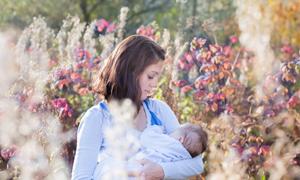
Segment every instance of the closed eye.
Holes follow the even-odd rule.
[[[148,76],[148,79],[153,79],[155,77],[151,76]]]

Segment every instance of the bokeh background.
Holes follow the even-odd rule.
[[[296,0],[209,0],[109,0],[0,0],[0,121],[0,179],[69,179],[76,146],[76,131],[82,116],[87,109],[102,99],[96,95],[92,87],[93,79],[108,55],[117,43],[129,35],[138,34],[148,36],[167,50],[167,64],[154,97],[166,101],[174,111],[181,123],[189,122],[202,125],[209,133],[209,150],[204,153],[205,171],[201,174],[190,179],[300,179],[300,59],[299,55],[300,37],[300,2]]]

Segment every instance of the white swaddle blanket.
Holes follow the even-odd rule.
[[[152,161],[156,163],[177,161],[192,158],[188,151],[184,147],[179,141],[173,138],[166,134],[163,134],[163,127],[154,125],[146,128],[140,135],[139,138],[141,146],[140,150],[126,161],[122,162],[116,162],[108,153],[104,151],[99,154],[98,164],[94,172],[94,179],[98,180],[103,178],[109,171],[117,165],[121,165],[129,171],[138,171],[143,167],[138,161],[145,158]]]

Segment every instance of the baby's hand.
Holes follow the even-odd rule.
[[[128,171],[127,173],[128,177],[141,177],[142,176],[142,172],[140,171]]]

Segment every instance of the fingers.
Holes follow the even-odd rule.
[[[142,174],[142,172],[140,171],[128,171],[127,173],[128,177],[140,177]]]
[[[128,171],[127,173],[128,177],[137,177],[134,179],[141,180],[146,180],[146,176],[144,172],[138,171]]]

